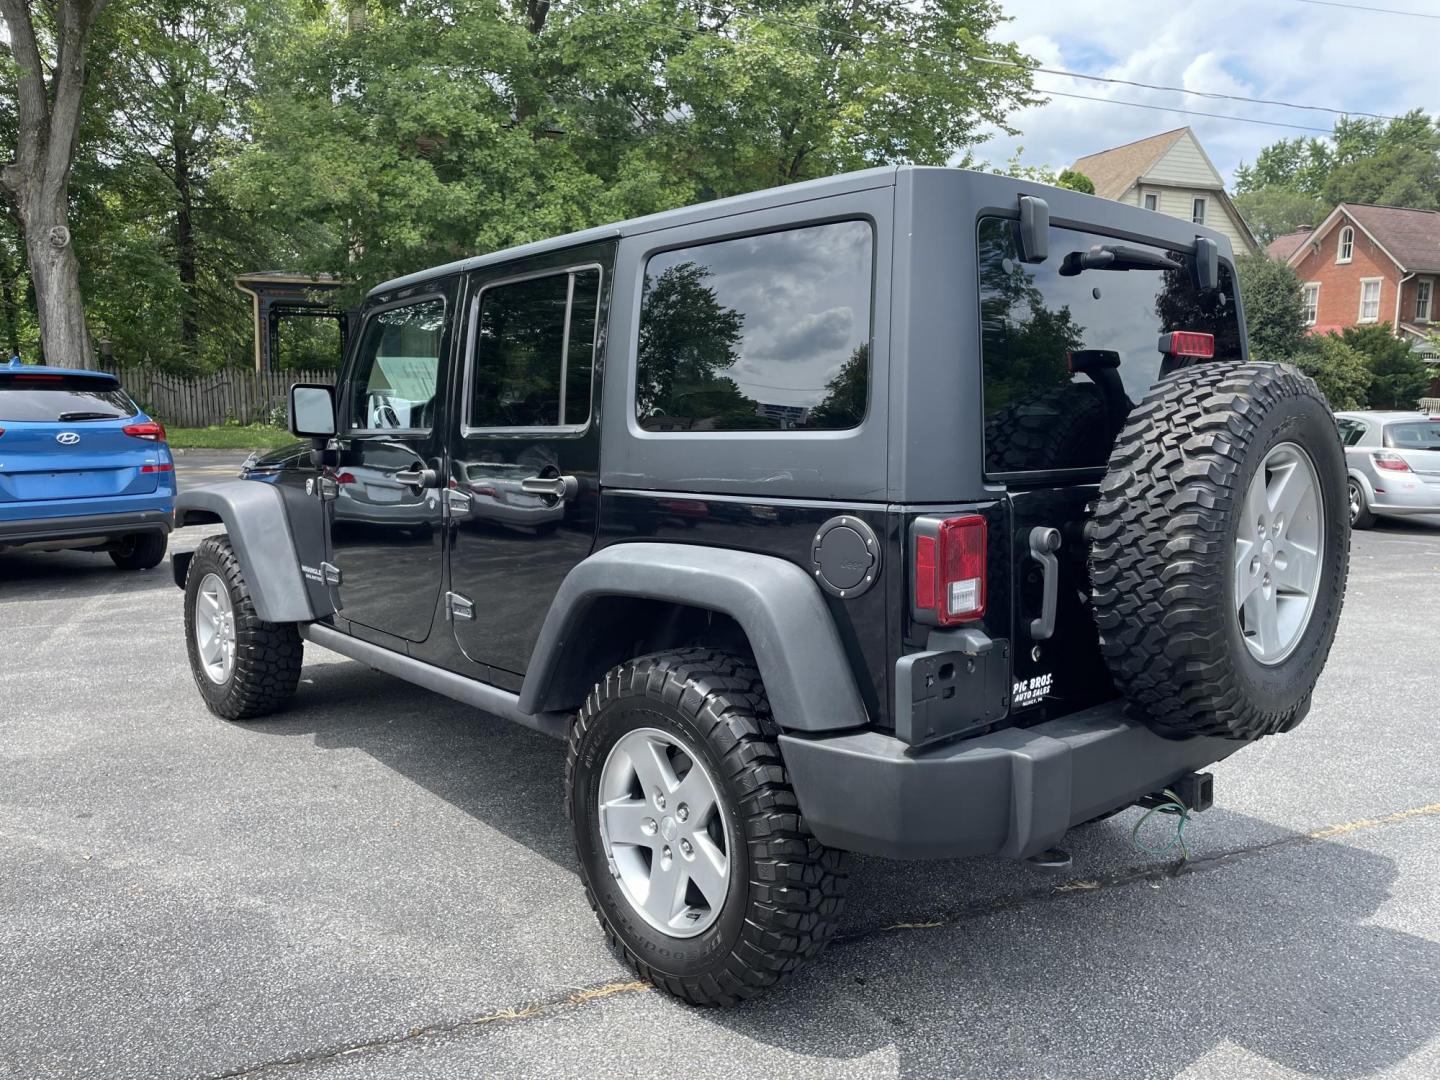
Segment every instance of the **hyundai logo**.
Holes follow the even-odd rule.
[[[56,439],[60,444],[68,446],[77,444],[80,440],[80,436],[74,432],[62,432],[56,435]]]

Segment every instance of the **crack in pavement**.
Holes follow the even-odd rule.
[[[1440,801],[1384,815],[1328,825],[1306,833],[1298,833],[1246,847],[1173,864],[1138,867],[1131,871],[1095,879],[1072,879],[1058,885],[1045,886],[997,898],[958,905],[918,921],[903,921],[835,936],[830,948],[894,933],[945,928],[965,920],[1076,894],[1097,893],[1144,882],[1183,877],[1234,865],[1264,855],[1424,817],[1440,816]],[[371,1038],[210,1074],[211,1080],[243,1080],[269,1071],[294,1070],[433,1037],[479,1030],[491,1025],[536,1019],[607,998],[641,992],[658,992],[645,981],[609,981],[560,991],[540,999],[514,1004],[471,1018],[416,1027],[402,1033]]]

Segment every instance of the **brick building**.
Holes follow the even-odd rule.
[[[1440,295],[1440,212],[1371,205],[1341,203],[1317,228],[1301,230],[1275,239],[1266,252],[1291,266],[1301,283],[1307,323],[1313,332],[1337,331],[1353,325],[1389,323],[1397,336],[1418,344],[1440,326]]]

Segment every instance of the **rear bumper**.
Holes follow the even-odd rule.
[[[1245,743],[1211,738],[1168,740],[1125,718],[1118,701],[1025,729],[1009,729],[920,752],[879,731],[818,738],[781,735],[782,753],[806,821],[818,840],[829,846],[883,857],[917,859],[997,854],[1022,859],[1054,846],[1069,828],[1129,803],[1230,755]]]
[[[151,532],[168,533],[172,528],[171,513],[163,510],[137,510],[123,513],[94,515],[72,515],[61,517],[12,520],[0,520],[0,546],[44,541],[94,537],[114,537]]]

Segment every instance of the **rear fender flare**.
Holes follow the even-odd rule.
[[[831,731],[866,725],[869,719],[848,658],[824,596],[809,575],[797,565],[773,556],[701,546],[639,542],[614,545],[592,555],[570,570],[552,602],[535,647],[519,698],[520,711],[536,714],[557,707],[546,695],[564,672],[568,647],[586,631],[586,612],[598,598],[620,596],[663,601],[720,612],[732,617],[746,634],[778,725],[786,730],[806,732]]]
[[[181,492],[175,500],[175,528],[219,522],[225,526],[259,617],[269,623],[295,623],[312,621],[318,617],[310,602],[281,492],[272,484],[235,479]],[[175,582],[182,587],[189,558],[188,554],[173,556]]]

